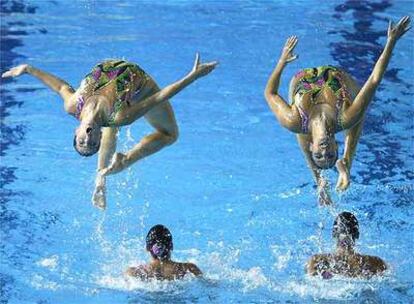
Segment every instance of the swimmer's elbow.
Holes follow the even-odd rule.
[[[194,275],[198,277],[202,276],[203,275],[202,271],[198,268],[198,266],[192,263],[188,263],[187,265],[188,269],[188,271],[192,273]]]
[[[318,268],[318,258],[315,256],[313,256],[313,257],[309,259],[306,265],[305,270],[308,275],[313,276],[319,275]]]
[[[272,105],[278,103],[280,98],[281,98],[277,93],[272,90],[268,88],[266,88],[264,92],[264,97],[268,104],[272,107]]]
[[[124,275],[127,276],[135,277],[135,275],[136,269],[133,267],[129,267],[124,271]]]
[[[375,260],[377,266],[376,268],[376,272],[379,273],[385,272],[388,268],[386,263],[380,258],[379,257],[375,257],[376,262]]]

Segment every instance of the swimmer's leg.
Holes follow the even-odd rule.
[[[98,158],[98,171],[95,182],[95,188],[92,199],[93,205],[101,209],[106,209],[106,177],[101,174],[100,171],[108,166],[115,152],[117,140],[118,128],[107,127],[102,129],[102,136],[101,140],[99,153]]]
[[[311,141],[309,134],[297,134],[297,139],[309,167],[311,171],[318,188],[318,200],[321,205],[331,205],[332,201],[330,197],[328,189],[328,185],[325,179],[320,175],[321,171],[314,163],[312,159],[310,150],[309,149]]]
[[[23,64],[10,69],[2,74],[2,78],[12,77],[16,77],[20,76],[24,74],[28,74],[33,76],[41,81],[52,90],[60,95],[64,102],[65,111],[71,114],[75,113],[76,103],[72,98],[75,92],[73,88],[66,82],[56,76],[36,68],[27,64]]]
[[[178,128],[172,107],[169,101],[166,101],[160,104],[149,111],[144,115],[145,119],[154,127],[155,132],[144,137],[141,141],[125,154],[119,153],[115,153],[114,157],[110,166],[101,172],[105,175],[117,173],[128,167],[137,161],[157,152],[163,148],[175,142],[178,137]],[[153,88],[153,92],[148,92],[148,95],[154,94],[160,89],[155,85]]]
[[[130,117],[134,120],[144,115],[147,120],[157,131],[145,137],[134,147],[124,155],[120,153],[116,153],[113,158],[112,163],[102,171],[103,175],[115,174],[125,169],[135,162],[158,151],[164,147],[175,142],[178,136],[178,129],[172,108],[169,102],[169,99],[199,78],[208,75],[217,66],[218,62],[201,63],[199,55],[197,53],[193,68],[190,73],[180,80],[160,90],[156,87],[154,87],[155,92],[147,98],[143,97],[141,101],[134,103],[130,108]]]
[[[362,131],[363,127],[364,120],[362,120],[350,129],[346,131],[345,143],[344,154],[343,159],[338,160],[336,164],[339,174],[337,184],[336,186],[337,190],[344,191],[349,187],[350,181],[350,174],[352,163],[356,150],[357,145]]]
[[[134,147],[126,153],[127,165],[128,166],[137,161],[150,155],[175,142],[178,137],[178,128],[171,104],[168,101],[159,105],[151,110],[145,115],[145,119],[155,128],[155,132],[146,136]]]

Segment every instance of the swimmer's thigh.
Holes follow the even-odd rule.
[[[174,141],[178,136],[178,127],[175,118],[174,112],[171,105],[169,101],[166,101],[152,109],[144,116],[147,121],[158,131],[166,135],[171,136]]]
[[[148,123],[158,131],[164,134],[172,137],[171,140],[174,141],[178,138],[178,127],[175,118],[174,112],[172,107],[169,101],[166,101],[147,112],[144,116]],[[160,90],[157,84],[152,79],[151,85],[152,89],[151,90],[151,95],[156,93]]]

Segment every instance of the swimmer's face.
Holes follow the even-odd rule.
[[[94,154],[99,151],[101,138],[101,128],[96,125],[91,124],[85,125],[81,124],[75,131],[74,146],[76,150],[80,155],[85,156],[90,156]]]
[[[321,169],[325,169],[332,168],[335,164],[337,160],[338,156],[338,146],[335,140],[334,136],[326,136],[313,141],[310,146],[310,150],[312,155],[312,158],[316,166]]]

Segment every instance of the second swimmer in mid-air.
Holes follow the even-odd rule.
[[[268,81],[265,91],[265,97],[271,109],[283,127],[297,134],[298,141],[317,184],[320,204],[332,204],[327,183],[321,175],[321,170],[331,168],[336,164],[339,174],[337,185],[337,189],[342,191],[347,189],[350,183],[350,171],[357,144],[360,136],[367,109],[381,81],[397,41],[409,30],[410,18],[406,15],[395,26],[390,22],[388,29],[386,45],[375,66],[370,76],[361,89],[350,75],[339,68],[331,66],[324,66],[302,70],[293,77],[290,83],[290,106],[279,93],[280,78],[285,66],[297,58],[293,51],[298,41],[297,37],[293,36],[288,39],[284,47],[280,58]],[[343,158],[338,160],[338,146],[334,135],[341,131],[346,131],[345,146]]]
[[[178,138],[178,129],[169,99],[175,95],[197,79],[207,75],[216,67],[217,62],[201,63],[197,53],[193,69],[184,77],[178,81],[160,89],[154,80],[136,64],[121,60],[109,60],[96,65],[92,70],[82,81],[79,88],[75,90],[67,83],[55,76],[27,64],[19,65],[2,74],[2,77],[15,77],[25,74],[29,74],[44,82],[48,87],[59,94],[63,100],[66,112],[78,119],[81,123],[75,132],[73,145],[81,156],[90,156],[99,151],[98,164],[98,170],[95,189],[92,200],[95,206],[104,209],[106,205],[106,176],[112,174],[120,172],[137,161],[158,151],[164,147],[173,143]],[[143,116],[155,128],[155,132],[145,137],[129,151],[124,154],[120,153],[115,154],[118,128],[130,124]]]

